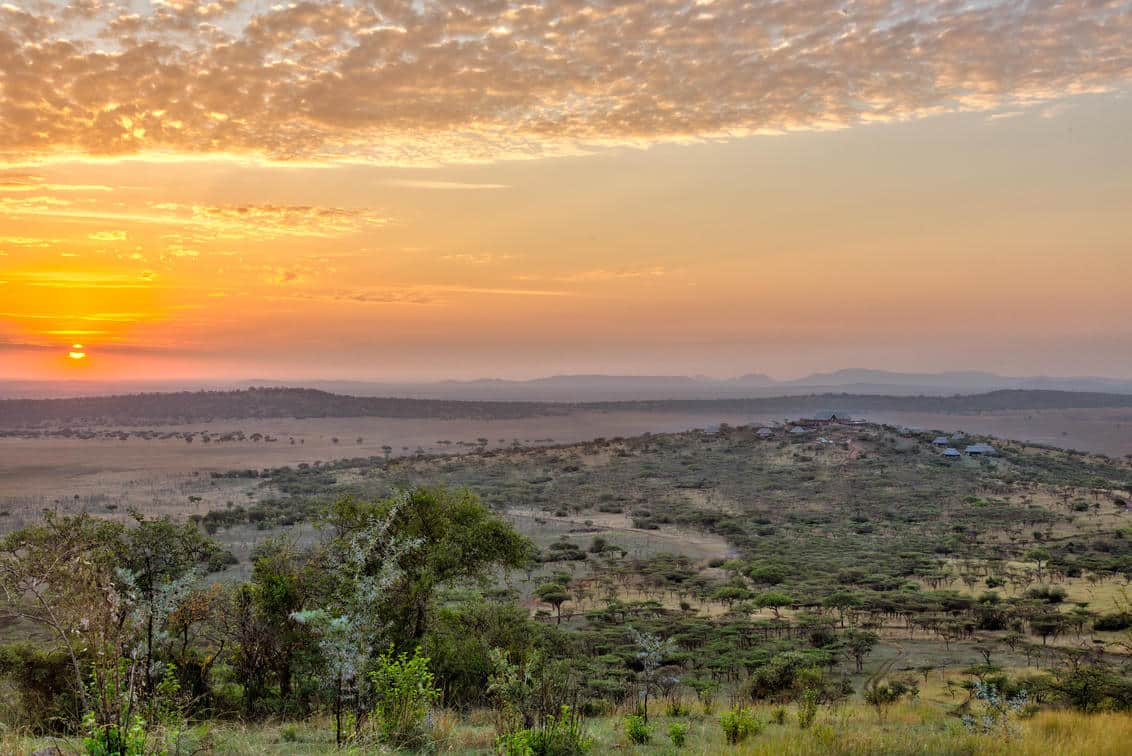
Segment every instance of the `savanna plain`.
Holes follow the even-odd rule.
[[[637,753],[1126,753],[1132,738],[1132,595],[1132,422],[1125,407],[1039,408],[962,413],[878,409],[866,419],[803,419],[803,413],[609,408],[502,417],[456,411],[445,417],[216,417],[183,422],[95,419],[9,424],[0,438],[0,576],[6,599],[0,635],[0,749],[7,753],[225,753],[434,752],[524,754]]]

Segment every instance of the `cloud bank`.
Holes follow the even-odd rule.
[[[779,0],[543,0],[379,0],[265,5],[234,0],[158,0],[145,4],[106,0],[34,1],[0,7],[0,157],[11,163],[58,155],[115,156],[146,154],[243,155],[281,161],[345,161],[413,165],[573,154],[608,145],[639,145],[796,130],[829,129],[922,117],[933,113],[1021,106],[1122,85],[1132,77],[1132,9],[1126,1],[939,2]]]

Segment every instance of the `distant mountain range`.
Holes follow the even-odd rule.
[[[716,399],[802,395],[818,393],[900,396],[945,396],[1003,390],[1042,390],[1122,394],[1132,394],[1132,380],[1091,377],[1012,377],[977,371],[912,373],[865,369],[846,369],[779,381],[761,373],[723,379],[700,376],[632,375],[559,375],[527,380],[489,379],[429,382],[381,382],[350,380],[292,380],[256,379],[235,381],[123,382],[33,381],[0,381],[0,398],[55,398],[195,390],[229,390],[248,387],[301,387],[354,396],[476,401],[596,402],[605,401]]]

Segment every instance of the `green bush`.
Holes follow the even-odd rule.
[[[648,743],[651,739],[651,729],[644,718],[639,715],[627,715],[624,721],[626,734],[630,741],[635,744],[642,745]]]
[[[0,647],[0,678],[7,680],[14,686],[19,706],[19,721],[29,727],[33,733],[61,732],[75,725],[82,711],[74,691],[71,660],[63,650],[42,650],[32,643],[20,643]]]
[[[135,716],[127,728],[120,728],[117,724],[98,725],[94,713],[90,712],[83,718],[83,727],[86,734],[83,740],[83,753],[87,756],[142,756],[147,752],[145,722],[140,716]]]
[[[799,703],[798,720],[799,727],[802,729],[808,729],[813,723],[817,713],[819,695],[817,689],[813,688],[806,688]]]
[[[749,708],[736,706],[721,715],[720,722],[726,742],[730,744],[736,744],[745,740],[751,736],[757,735],[764,729],[764,723],[756,718]]]
[[[681,748],[685,745],[688,728],[688,724],[675,722],[669,725],[668,730],[668,735],[672,743],[675,748]]]
[[[547,716],[541,727],[526,729],[500,736],[496,742],[496,752],[502,756],[584,756],[590,752],[593,742],[584,729],[581,718],[567,706],[562,706],[559,716]]]
[[[417,748],[427,743],[429,734],[427,730],[426,719],[431,706],[439,698],[439,692],[434,683],[434,677],[428,667],[429,658],[422,656],[418,647],[411,658],[403,652],[399,655],[383,654],[377,660],[377,669],[370,673],[371,682],[378,696],[372,715],[384,742],[396,748]]]
[[[1129,629],[1132,625],[1132,613],[1121,612],[1102,615],[1096,619],[1094,626],[1094,630],[1099,631],[1107,631],[1111,632]]]

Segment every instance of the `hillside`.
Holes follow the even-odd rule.
[[[993,456],[946,458],[930,433],[870,423],[830,426],[799,433],[740,426],[537,447],[479,448],[455,454],[359,458],[201,476],[203,489],[215,488],[220,506],[189,517],[181,537],[219,569],[168,622],[179,631],[158,651],[194,696],[180,705],[193,724],[175,737],[217,753],[329,753],[339,740],[368,753],[382,748],[381,689],[358,684],[345,692],[358,713],[342,741],[338,647],[294,621],[295,613],[331,604],[352,612],[374,611],[395,648],[420,652],[429,672],[414,743],[454,753],[531,753],[500,745],[555,728],[561,705],[571,706],[567,738],[589,743],[589,752],[672,753],[665,733],[683,733],[690,754],[727,751],[726,723],[737,717],[749,724],[735,753],[1122,753],[1132,697],[1128,668],[1132,623],[1127,584],[1132,575],[1132,462],[979,436],[962,439],[994,445]],[[35,558],[28,574],[53,567],[56,546],[74,548],[75,530],[90,532],[90,559],[106,558],[106,576],[118,574],[117,552],[101,550],[110,535],[131,544],[144,527],[168,540],[172,524],[154,518],[114,531],[115,510],[76,500],[56,502],[60,528],[11,534],[9,565]],[[24,694],[10,715],[39,733],[51,729],[43,699]],[[367,636],[345,661],[407,675],[405,664],[379,655]],[[12,681],[31,652],[10,646],[0,665]],[[984,690],[1016,702],[980,725],[993,711]],[[16,752],[45,742],[16,736],[0,742]],[[74,634],[83,632],[87,602],[78,603]],[[32,536],[46,541],[43,550],[22,548]],[[385,576],[376,595],[367,575]],[[225,550],[244,556],[238,565],[223,557]],[[361,595],[363,604],[334,604]]]
[[[532,415],[557,413],[564,410],[553,406],[514,402],[470,402],[346,396],[305,388],[252,388],[247,390],[162,393],[56,399],[22,399],[0,400],[0,428],[76,425],[158,425],[201,422],[223,419],[352,417],[474,419],[527,417]]]

